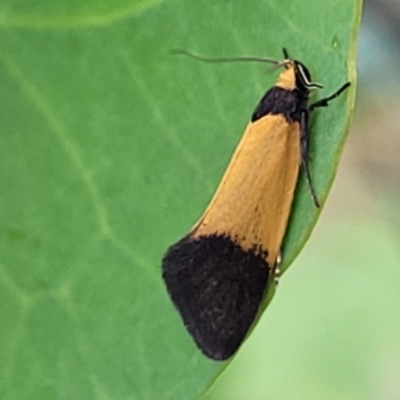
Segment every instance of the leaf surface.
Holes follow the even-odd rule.
[[[280,0],[239,2],[174,1],[60,2],[6,0],[0,7],[0,118],[2,129],[0,140],[0,205],[0,360],[0,397],[6,399],[190,399],[200,395],[226,364],[210,362],[197,350],[172,306],[161,279],[160,260],[166,248],[191,228],[209,201],[252,112],[265,90],[272,85],[277,73],[265,74],[263,65],[245,64],[211,65],[167,54],[171,48],[183,47],[199,53],[216,56],[254,54],[280,59],[283,45],[296,58],[302,61],[325,88],[319,95],[329,95],[348,79],[354,83],[351,89],[326,110],[316,113],[312,126],[313,176],[317,192],[325,198],[333,178],[354,103],[356,34],[360,15],[360,5],[345,0],[327,3],[305,0],[300,3]],[[318,215],[301,180],[285,245],[285,255],[290,261],[304,243]]]

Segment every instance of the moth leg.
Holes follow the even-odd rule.
[[[310,112],[315,108],[320,107],[327,107],[329,104],[329,102],[337,97],[345,90],[350,86],[350,82],[346,82],[345,84],[334,93],[330,96],[317,101],[309,106],[308,109],[309,113]]]
[[[278,286],[279,282],[280,274],[281,274],[280,265],[282,261],[281,249],[278,254],[272,271],[274,279],[275,286]]]
[[[301,158],[301,162],[303,169],[305,173],[309,188],[311,194],[315,205],[318,209],[321,206],[316,195],[312,182],[311,175],[309,169],[309,138],[308,125],[309,111],[305,110],[301,113],[300,126],[300,136]]]
[[[306,177],[308,184],[315,205],[318,209],[320,205],[317,197],[312,183],[311,176],[309,169],[309,141],[308,124],[309,116],[315,108],[320,107],[327,107],[329,104],[329,102],[337,97],[350,86],[350,82],[346,82],[346,83],[330,96],[317,101],[309,106],[307,110],[303,110],[301,114],[300,126],[301,134],[300,138],[301,152],[301,161]]]

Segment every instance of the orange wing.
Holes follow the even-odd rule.
[[[298,123],[289,124],[282,115],[269,115],[249,124],[234,154],[218,188],[206,211],[188,235],[193,238],[205,235],[216,234],[228,235],[245,250],[253,248],[261,248],[266,254],[265,260],[271,268],[275,265],[280,249],[290,213],[300,165],[300,128]]]

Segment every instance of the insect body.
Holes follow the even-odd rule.
[[[218,188],[204,214],[188,234],[167,250],[162,262],[162,272],[168,291],[186,326],[200,349],[209,357],[216,360],[224,360],[233,355],[243,341],[256,317],[269,280],[274,275],[289,217],[299,172],[299,165],[303,167],[315,205],[320,206],[313,187],[308,165],[309,134],[308,127],[309,116],[315,108],[328,106],[329,101],[340,95],[351,83],[346,83],[332,95],[308,106],[310,90],[323,87],[311,81],[310,73],[303,64],[290,58],[284,49],[285,61],[274,63],[285,68],[278,78],[275,86],[268,90],[257,106],[241,140],[234,153]]]

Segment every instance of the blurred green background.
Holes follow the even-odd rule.
[[[302,399],[355,400],[367,399],[392,400],[400,399],[400,158],[400,1],[367,1],[364,6],[359,43],[356,112],[335,182],[321,217],[307,244],[283,278],[272,303],[258,325],[235,359],[205,398],[215,400],[273,399],[282,400]]]

